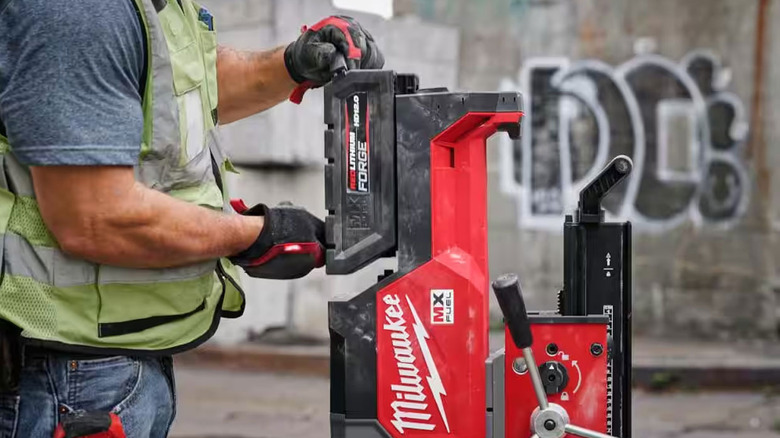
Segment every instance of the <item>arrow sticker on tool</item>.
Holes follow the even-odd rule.
[[[609,278],[612,277],[612,271],[615,269],[611,267],[611,259],[612,257],[610,253],[608,252],[606,256],[606,266],[603,270],[605,271],[605,275]]]
[[[582,375],[581,370],[578,364],[578,361],[574,360],[576,361],[572,361],[572,365],[577,369],[579,378],[578,379],[578,383],[576,387],[573,392],[573,394],[576,394],[580,388],[582,380]]]

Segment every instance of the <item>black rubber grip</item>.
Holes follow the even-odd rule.
[[[624,155],[619,155],[612,160],[600,173],[596,178],[592,181],[580,192],[579,207],[582,214],[589,215],[599,215],[601,211],[601,201],[612,189],[630,174],[633,168],[633,163],[631,159]]]
[[[492,286],[498,302],[504,316],[505,323],[508,327],[513,340],[516,346],[521,349],[530,347],[533,341],[530,324],[522,295],[520,284],[516,274],[504,274],[492,282]]]

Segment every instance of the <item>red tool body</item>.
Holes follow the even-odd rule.
[[[608,401],[608,362],[606,352],[594,357],[589,348],[594,344],[607,345],[607,323],[535,323],[532,316],[531,327],[534,341],[533,352],[541,367],[545,367],[543,362],[559,362],[568,370],[569,381],[560,393],[548,396],[549,402],[559,404],[568,410],[572,423],[606,434],[609,420],[607,405]],[[512,342],[511,335],[507,332],[506,338],[505,375],[505,401],[507,408],[505,428],[507,437],[525,437],[530,428],[530,418],[537,406],[536,398],[528,396],[535,391],[527,374],[518,374],[513,368],[514,358],[521,357],[522,353]],[[551,354],[546,351],[549,344],[555,344],[557,351]]]
[[[336,438],[493,438],[630,437],[630,223],[605,223],[600,200],[631,171],[630,159],[617,157],[581,192],[579,209],[564,223],[564,282],[557,310],[526,315],[517,278],[499,287],[509,334],[504,351],[489,352],[488,174],[486,157],[488,138],[500,130],[518,140],[524,100],[518,93],[458,93],[441,88],[419,89],[416,76],[386,71],[345,71],[325,87],[325,130],[326,272],[334,276],[362,270],[381,257],[396,257],[397,268],[379,275],[375,284],[345,300],[329,302],[331,346],[331,437]]]
[[[432,259],[381,290],[377,297],[377,320],[386,322],[377,328],[378,417],[381,424],[395,437],[431,436],[430,430],[441,431],[442,436],[473,437],[485,430],[485,358],[488,352],[487,331],[488,287],[487,266],[487,249],[483,235],[486,231],[486,180],[485,149],[486,141],[502,124],[518,122],[523,115],[519,112],[501,113],[468,113],[431,141],[431,183],[438,196],[431,199],[432,236]],[[437,320],[431,309],[435,294],[446,294],[453,291],[449,299],[458,301],[449,320]],[[415,372],[414,368],[404,368],[398,357],[407,353],[407,358],[423,365]],[[426,380],[426,385],[403,385],[418,378]],[[457,361],[458,368],[446,366]]]

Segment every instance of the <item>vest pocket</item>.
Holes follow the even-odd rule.
[[[198,45],[194,41],[179,51],[170,53],[171,62],[172,66],[175,92],[177,96],[181,96],[197,88],[204,81],[204,68]]]
[[[199,47],[195,33],[188,23],[186,18],[178,6],[168,7],[159,12],[158,17],[164,30],[173,72],[174,85],[176,94],[180,96],[197,87],[204,79],[204,69]]]
[[[98,334],[100,338],[119,336],[140,332],[187,318],[204,310],[207,306],[207,299],[213,290],[215,279],[213,261],[182,268],[151,270],[135,270],[101,266],[98,283],[98,289],[100,297],[100,308],[98,318]]]
[[[148,329],[189,317],[205,309],[206,305],[206,300],[204,299],[199,306],[191,311],[185,313],[172,315],[162,315],[152,316],[140,319],[110,323],[99,323],[98,330],[100,338],[118,336],[140,332]]]

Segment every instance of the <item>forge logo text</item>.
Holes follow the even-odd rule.
[[[346,124],[345,129],[347,157],[347,168],[346,176],[348,193],[370,194],[369,182],[370,178],[369,163],[369,122],[369,112],[367,104],[367,94],[363,92],[357,92],[348,97],[345,102]]]

